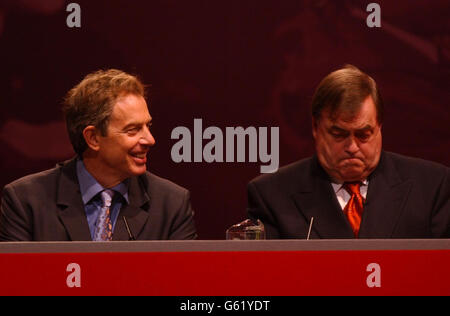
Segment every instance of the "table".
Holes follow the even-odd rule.
[[[0,295],[130,295],[185,296],[293,296],[314,295],[450,295],[450,240],[439,239],[433,240],[393,240],[273,240],[251,241],[153,241],[101,242],[42,242],[0,243]]]

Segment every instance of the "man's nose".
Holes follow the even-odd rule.
[[[354,154],[359,151],[359,146],[357,141],[355,137],[350,135],[346,141],[345,148],[346,152],[350,154]]]
[[[154,137],[148,127],[145,127],[144,130],[142,137],[140,139],[140,144],[148,146],[152,146],[155,145],[156,142]]]

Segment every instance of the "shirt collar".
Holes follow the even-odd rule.
[[[94,197],[99,193],[106,189],[96,181],[96,180],[88,171],[85,167],[82,160],[78,158],[76,167],[79,184],[83,202],[85,206]],[[121,194],[128,204],[129,203],[128,196],[128,191],[129,183],[128,179],[109,189],[110,189]]]
[[[342,189],[343,189],[343,183],[337,183],[333,182],[331,183],[332,185],[335,193],[336,193]],[[361,181],[361,186],[368,186],[369,181],[367,180],[369,179],[365,179]]]

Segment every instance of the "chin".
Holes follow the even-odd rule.
[[[365,177],[364,172],[361,170],[357,170],[353,169],[355,170],[346,170],[341,173],[341,176],[344,182],[349,182],[360,181],[364,179]]]
[[[135,175],[140,175],[144,174],[147,170],[146,166],[144,166],[144,167],[136,169]]]
[[[138,176],[144,174],[147,170],[146,165],[142,165],[144,166],[133,166],[129,168],[130,177],[131,176]]]
[[[361,176],[357,176],[353,177],[345,177],[343,178],[343,182],[356,182],[364,180],[365,179]]]

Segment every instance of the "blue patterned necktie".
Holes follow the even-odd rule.
[[[111,202],[114,195],[114,191],[110,190],[105,190],[101,192],[102,205],[100,213],[98,218],[95,232],[93,240],[96,241],[112,241],[112,223],[110,213]]]

